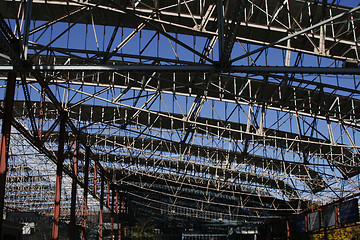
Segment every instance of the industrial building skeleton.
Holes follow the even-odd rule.
[[[5,89],[2,93],[2,118],[8,122],[41,153],[58,165],[59,173],[61,169],[83,188],[89,188],[92,194],[101,198],[99,189],[108,189],[107,204],[114,189],[125,191],[130,203],[161,217],[181,219],[191,218],[240,220],[246,218],[257,222],[301,212],[309,201],[329,202],[358,191],[359,156],[357,143],[359,110],[358,87],[358,53],[359,17],[358,8],[341,7],[336,1],[327,4],[305,1],[133,1],[128,3],[110,1],[55,1],[4,1],[1,5],[1,72],[4,88],[10,89],[11,83],[16,91],[14,108],[5,102]],[[17,178],[9,174],[7,188],[17,189]],[[90,178],[85,182],[85,165],[86,154],[90,160]],[[45,201],[41,209],[49,212],[51,202]],[[27,205],[10,197],[12,206]],[[77,160],[78,170],[72,166],[73,159]],[[57,147],[64,144],[64,155]],[[74,145],[77,141],[78,153],[74,154]],[[7,115],[13,109],[13,116]]]

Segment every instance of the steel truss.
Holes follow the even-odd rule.
[[[92,1],[13,0],[0,2],[0,44],[1,116],[3,120],[0,175],[4,179],[7,171],[5,207],[35,209],[47,212],[54,209],[53,239],[58,239],[59,214],[70,216],[71,227],[70,237],[74,239],[76,221],[83,226],[82,239],[85,235],[89,194],[99,201],[100,218],[99,235],[103,237],[103,217],[104,205],[112,214],[111,231],[114,231],[114,218],[126,213],[125,198],[130,206],[142,209],[165,221],[172,219],[224,219],[241,222],[244,218],[255,223],[299,213],[315,202],[325,204],[359,192],[359,130],[360,110],[359,47],[360,7],[353,8],[341,6],[335,0],[328,4],[316,1],[266,0],[227,0],[131,1],[127,3],[114,0]],[[10,126],[14,129],[9,145]]]

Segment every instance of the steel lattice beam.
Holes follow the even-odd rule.
[[[4,18],[0,23],[0,110],[3,127],[8,129],[10,123],[23,137],[14,139],[11,172],[7,179],[8,189],[6,206],[50,207],[50,196],[56,193],[58,203],[61,191],[69,191],[70,186],[59,189],[60,184],[50,184],[49,172],[41,173],[25,155],[35,149],[59,166],[63,162],[64,172],[72,178],[72,202],[65,201],[65,212],[71,213],[72,239],[75,223],[77,185],[85,189],[82,195],[82,238],[85,238],[88,192],[100,201],[99,237],[105,237],[103,212],[104,204],[112,211],[111,226],[113,232],[115,213],[119,214],[120,196],[134,206],[163,217],[204,219],[225,218],[229,220],[245,218],[255,223],[298,213],[314,202],[327,203],[354,191],[358,195],[360,179],[360,147],[357,143],[360,133],[358,124],[360,120],[359,7],[351,8],[332,4],[299,0],[185,1],[136,1],[124,2],[113,0],[79,2],[56,0],[35,0],[24,2],[17,0],[0,2],[0,11]],[[3,89],[8,85],[7,75],[17,71],[19,77],[12,80],[16,91],[13,116],[9,118]],[[64,141],[65,155],[56,147]],[[16,191],[24,191],[16,198]],[[58,207],[55,217],[59,222]],[[53,239],[58,239],[55,228]],[[46,190],[46,194],[35,195]]]

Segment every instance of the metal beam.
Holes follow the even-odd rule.
[[[110,227],[111,235],[111,240],[114,240],[114,219],[115,211],[114,207],[115,203],[115,190],[114,185],[112,185],[112,189],[110,190],[112,190],[111,199],[111,229]]]
[[[31,20],[32,8],[33,1],[31,0],[27,0],[26,5],[25,25],[24,29],[23,38],[23,57],[26,61],[27,59],[28,48],[29,34],[30,24]]]
[[[64,154],[65,134],[66,136],[65,127],[66,119],[64,115],[61,116],[60,125],[59,141],[58,148],[58,158],[56,176],[55,196],[54,213],[52,232],[52,240],[58,240],[59,238],[59,234],[60,214],[60,210],[61,190],[62,176],[63,168]]]
[[[6,180],[7,166],[9,155],[10,135],[11,131],[11,127],[13,108],[14,96],[15,92],[16,74],[15,72],[10,72],[8,75],[4,107],[4,114],[2,122],[2,128],[0,144],[0,238],[2,235],[3,214],[4,208],[4,204],[6,184]]]
[[[121,229],[120,214],[119,208],[120,206],[120,200],[119,196],[120,194],[118,189],[116,189],[116,212],[117,220],[118,232],[117,230],[118,234],[118,240],[121,240]]]
[[[233,63],[237,61],[252,55],[256,53],[261,52],[264,50],[279,44],[295,37],[306,33],[312,30],[332,22],[336,20],[350,15],[350,14],[360,10],[360,6],[358,6],[348,11],[342,13],[313,25],[307,28],[297,32],[293,34],[291,34],[276,41],[252,51],[240,56],[233,59],[229,62]]]
[[[103,217],[104,197],[104,183],[105,181],[104,176],[103,174],[100,180],[101,181],[100,196],[100,204],[99,221],[99,230],[98,234],[99,236],[99,240],[102,240],[103,238]]]
[[[78,155],[79,147],[78,136],[75,136],[74,143],[74,147],[73,166],[73,170],[75,177],[73,177],[72,181],[71,198],[71,202],[70,221],[69,237],[71,240],[75,240],[76,238],[76,206],[77,186],[77,181],[76,181],[78,174]]]
[[[217,13],[218,31],[218,43],[219,53],[218,51],[219,57],[219,61],[222,61],[223,59],[224,47],[225,44],[224,39],[224,19],[223,4],[223,0],[217,0]]]
[[[86,147],[85,159],[84,176],[84,185],[85,183],[83,194],[82,213],[82,223],[81,236],[81,240],[85,240],[86,238],[86,231],[87,213],[87,204],[88,188],[89,170],[89,162],[90,148],[88,147]]]
[[[168,71],[177,72],[198,72],[221,73],[251,73],[256,74],[279,73],[302,74],[328,74],[351,75],[356,75],[360,74],[360,68],[358,67],[349,68],[329,67],[297,67],[275,66],[232,66],[223,71],[212,65],[202,65],[192,66],[188,65],[184,66],[178,65],[109,65],[42,65],[32,66],[28,68],[17,68],[7,65],[2,65],[0,68],[0,72],[20,71],[27,72],[37,71],[48,72],[65,72],[88,71],[92,71],[113,72],[117,71],[152,72]]]

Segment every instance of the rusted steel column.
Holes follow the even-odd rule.
[[[99,240],[102,240],[103,238],[103,208],[104,192],[104,174],[102,174],[101,177],[101,181],[100,204],[100,208],[99,225]]]
[[[120,205],[121,203],[120,210],[120,214],[121,220],[123,223],[125,214],[124,197],[123,194],[120,194]]]
[[[94,196],[97,196],[97,166],[95,162],[94,167],[94,180],[93,178],[94,182],[94,193],[93,191]]]
[[[121,240],[121,225],[119,211],[119,191],[117,188],[116,193],[116,213],[117,217],[118,229],[118,240]]]
[[[122,199],[122,205],[124,216],[124,222],[127,215],[128,211],[127,213],[127,207],[126,203],[125,194],[121,195],[123,196]]]
[[[11,126],[13,111],[14,96],[15,90],[16,76],[16,72],[10,72],[8,75],[6,91],[4,102],[4,111],[3,115],[1,136],[0,143],[0,237],[2,233],[3,216],[4,208],[4,203],[6,183],[7,163],[8,163],[10,140]]]
[[[75,240],[76,226],[76,205],[77,185],[78,165],[78,156],[79,144],[78,137],[79,136],[75,135],[74,143],[74,147],[73,166],[73,171],[74,175],[72,181],[71,201],[70,223],[69,236],[70,240]]]
[[[335,209],[334,208],[335,212],[335,225],[337,228],[340,224],[339,213],[339,207],[337,206],[334,207]]]
[[[122,201],[121,199],[122,204],[121,208],[122,216],[122,220],[126,221],[125,220],[126,214],[127,214],[126,210],[125,201],[125,197],[122,193],[121,197]],[[127,230],[125,226],[123,230],[124,234],[124,237],[127,237]]]
[[[286,220],[286,234],[287,232],[286,236],[287,234],[287,239],[291,238],[290,237],[290,231],[289,220]]]
[[[112,189],[112,193],[111,208],[111,240],[114,240],[114,211],[115,197],[115,193],[114,189],[115,189],[113,185]]]
[[[54,214],[52,232],[52,240],[58,240],[59,238],[59,231],[60,215],[60,211],[61,189],[62,176],[63,166],[64,156],[64,152],[65,134],[66,136],[65,127],[65,122],[66,120],[64,115],[62,114],[61,116],[60,125],[58,153],[56,177],[55,194]]]
[[[88,189],[89,171],[89,164],[90,148],[88,147],[86,147],[85,159],[84,176],[84,190],[83,194],[82,213],[82,223],[81,240],[85,240],[86,238],[86,229],[87,211],[87,203]]]

